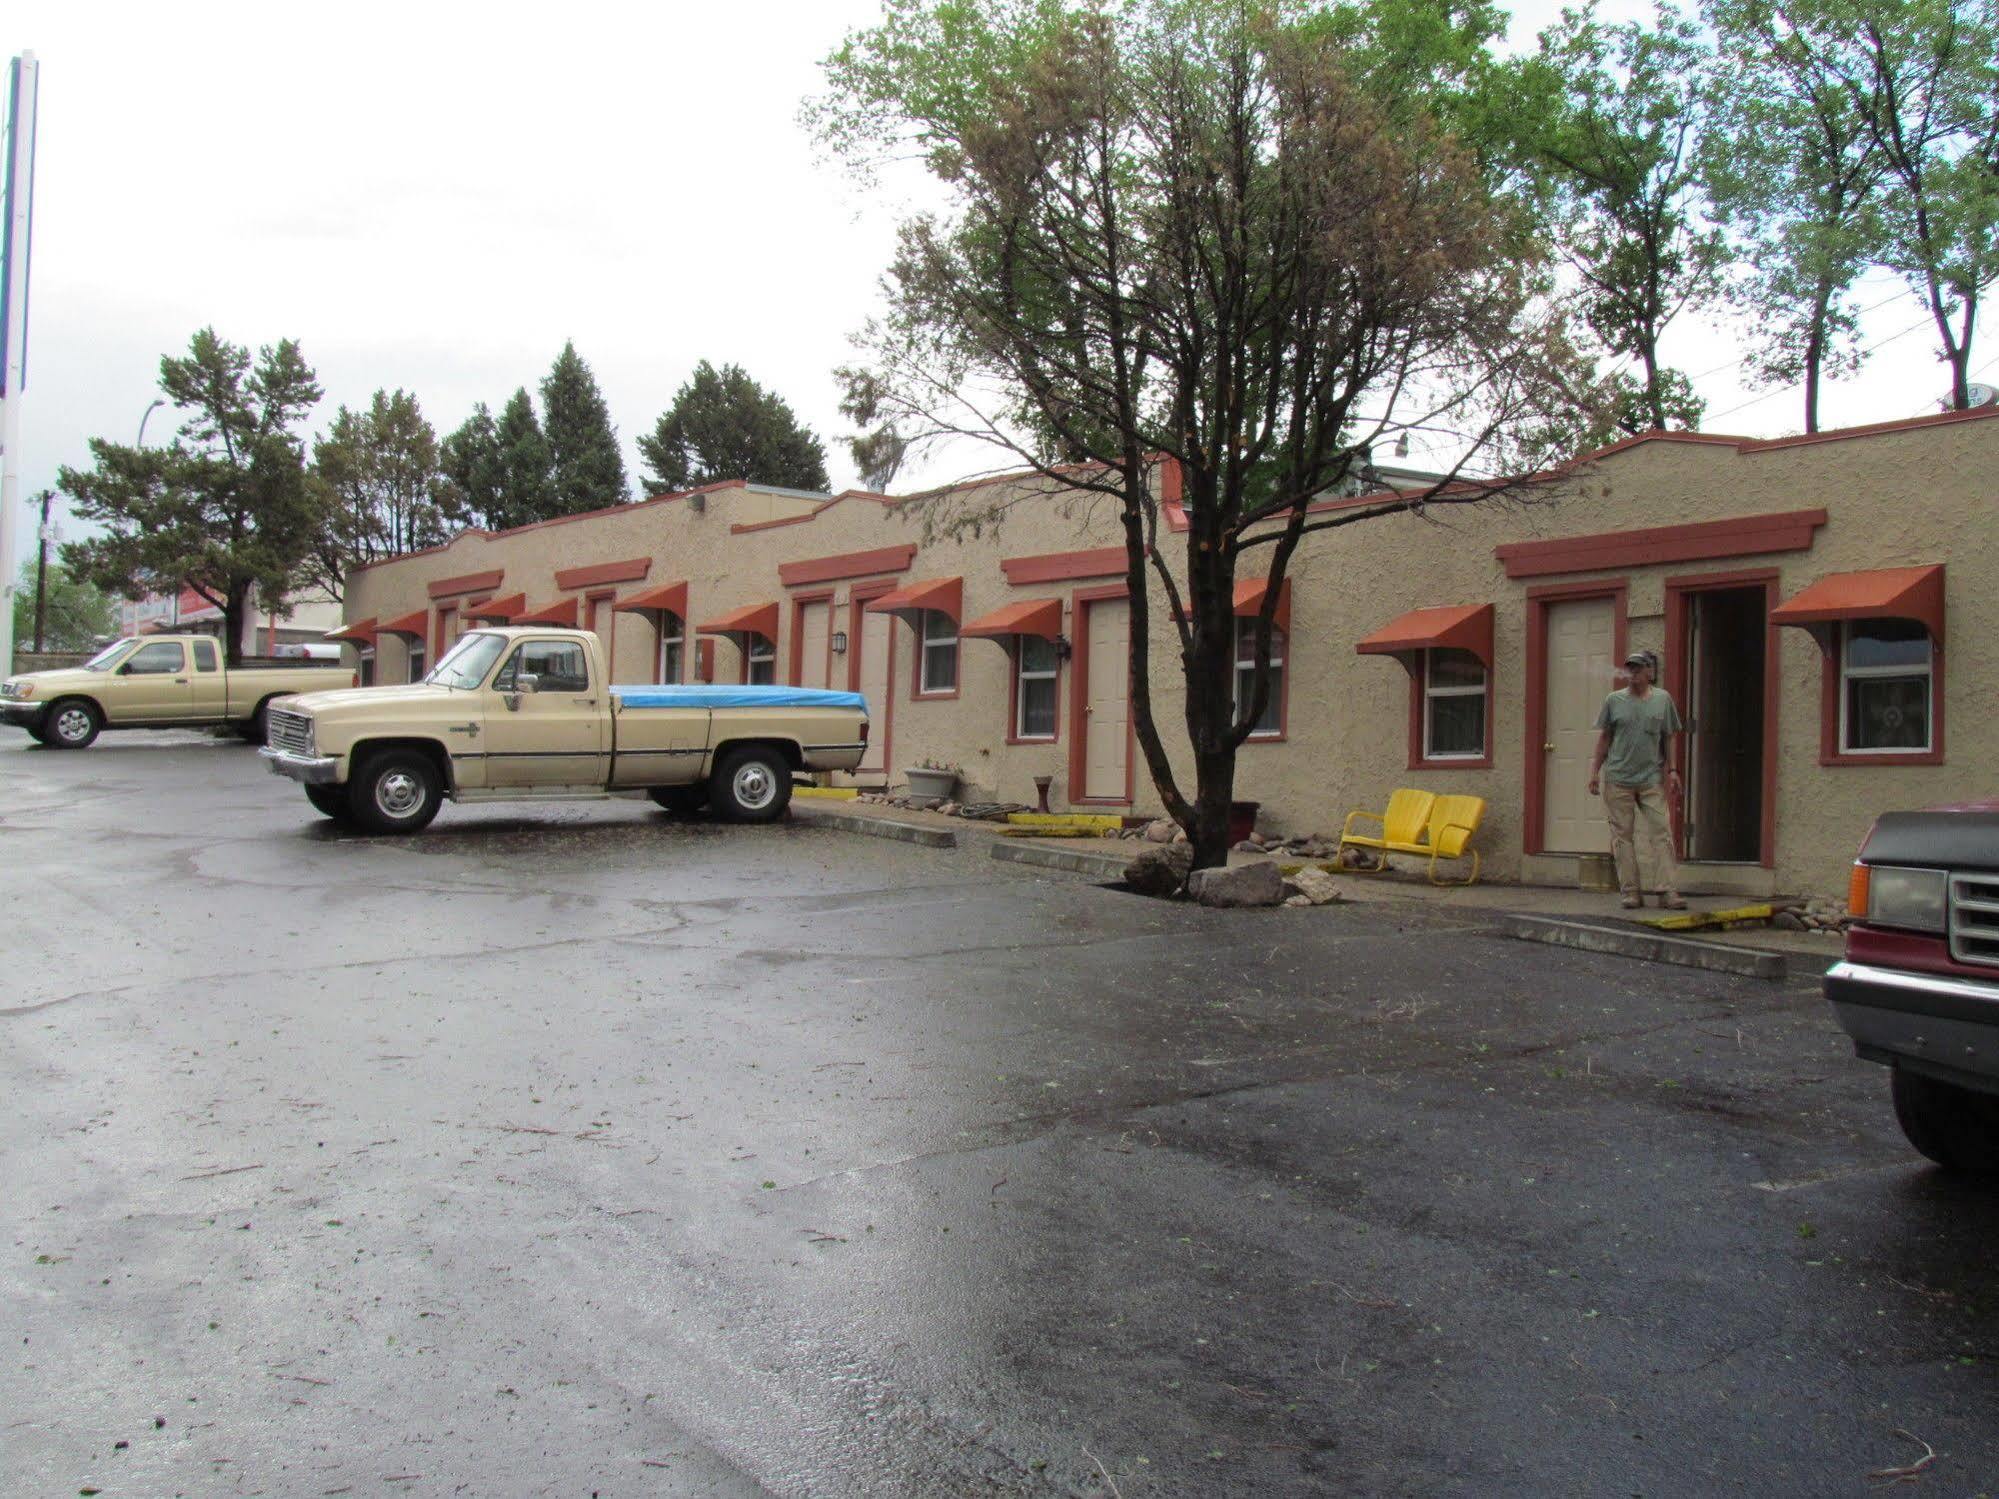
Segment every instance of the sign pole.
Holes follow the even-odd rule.
[[[13,660],[13,609],[19,574],[16,539],[19,506],[21,402],[26,379],[29,273],[39,63],[32,52],[25,52],[11,61],[4,158],[0,163],[0,676],[11,672]]]

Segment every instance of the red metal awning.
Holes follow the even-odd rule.
[[[578,599],[571,596],[534,610],[515,615],[511,622],[514,626],[539,625],[570,628],[576,627],[578,616]]]
[[[1062,618],[1062,601],[1058,598],[1027,600],[1009,604],[962,626],[960,632],[962,636],[1006,640],[1017,635],[1033,635],[1053,642],[1060,637]]]
[[[1811,628],[1854,619],[1896,618],[1918,621],[1927,628],[1933,640],[1942,641],[1944,632],[1944,566],[1932,565],[1835,574],[1812,584],[1770,612],[1773,624]]]
[[[1268,578],[1240,579],[1235,585],[1233,597],[1233,613],[1239,617],[1253,617],[1261,612],[1268,590]],[[1290,627],[1290,579],[1286,578],[1281,584],[1278,602],[1273,618],[1275,626],[1288,634]]]
[[[427,609],[419,609],[379,625],[376,634],[394,634],[413,638],[419,641],[427,639],[429,627],[429,614]]]
[[[774,642],[778,633],[779,606],[775,601],[744,606],[697,626],[697,633],[716,635],[759,635]]]
[[[468,608],[465,612],[468,619],[505,624],[512,622],[526,608],[526,597],[524,593],[516,593],[494,598]]]
[[[1441,606],[1415,610],[1405,614],[1363,638],[1356,646],[1357,653],[1393,654],[1428,649],[1462,649],[1474,654],[1489,667],[1492,663],[1494,634],[1494,605],[1486,604],[1473,606]]]
[[[957,622],[962,612],[962,576],[953,576],[911,583],[881,596],[867,604],[867,612],[899,613],[942,612]]]
[[[369,617],[362,620],[351,622],[326,634],[325,639],[354,643],[363,648],[371,648],[376,644],[377,628],[375,617]]]
[[[684,618],[686,613],[688,582],[681,580],[643,591],[619,601],[614,605],[614,612],[646,612],[663,611]]]

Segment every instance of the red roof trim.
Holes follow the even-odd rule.
[[[778,634],[779,605],[774,601],[744,606],[697,626],[697,633],[720,635],[755,634],[775,642]]]
[[[1011,603],[961,626],[960,636],[1006,640],[1016,635],[1034,635],[1052,642],[1060,638],[1063,606],[1061,598],[1040,598]]]
[[[486,591],[496,588],[504,577],[504,568],[449,577],[428,583],[429,598],[436,599],[455,595]]]
[[[1772,624],[1807,627],[1855,619],[1886,618],[1912,619],[1923,623],[1935,641],[1944,638],[1945,580],[1943,564],[1829,574],[1771,610]]]
[[[1628,567],[1807,550],[1813,545],[1816,529],[1828,522],[1825,509],[1810,509],[1695,523],[1500,545],[1493,550],[1512,580]]]
[[[528,626],[537,625],[570,628],[576,627],[578,618],[578,600],[572,596],[515,616],[511,622],[515,626]]]
[[[910,567],[919,548],[912,542],[883,548],[781,563],[779,569],[780,580],[786,587],[850,578],[905,571]]]
[[[648,575],[654,559],[647,556],[557,570],[554,575],[556,587],[562,590],[584,589],[593,585],[644,580]]]
[[[419,640],[427,640],[429,625],[429,609],[419,609],[377,626],[377,634],[393,634],[413,637]]]
[[[955,622],[962,617],[962,576],[952,576],[908,584],[867,603],[866,612],[890,613],[934,611],[947,614]]]
[[[684,580],[678,580],[630,596],[614,604],[614,612],[635,612],[666,611],[685,618],[689,584]]]
[[[1392,654],[1428,649],[1454,648],[1470,651],[1490,668],[1493,660],[1495,607],[1489,604],[1470,606],[1440,606],[1409,611],[1356,643],[1357,654]]]
[[[492,598],[477,604],[468,606],[465,612],[469,619],[481,621],[494,621],[505,624],[526,609],[526,596],[523,591],[504,596]]]
[[[337,641],[350,641],[369,648],[376,644],[376,618],[371,616],[361,620],[348,623],[326,634],[324,638]]]
[[[1019,586],[1086,578],[1121,576],[1127,572],[1127,556],[1124,546],[1034,555],[1002,559],[1000,566],[1010,585]]]

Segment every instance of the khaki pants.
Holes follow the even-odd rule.
[[[1638,897],[1647,888],[1641,880],[1640,858],[1634,837],[1634,825],[1642,825],[1647,851],[1646,861],[1655,877],[1651,887],[1669,895],[1677,893],[1677,875],[1668,820],[1667,798],[1662,784],[1631,788],[1605,779],[1601,790],[1611,830],[1611,847],[1620,888],[1626,897]]]

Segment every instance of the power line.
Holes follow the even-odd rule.
[[[1704,415],[1703,420],[1713,422],[1769,400],[1794,392],[1806,383],[1801,379],[1771,390],[1725,410],[1711,415]],[[1897,332],[1866,346],[1860,352],[1863,357],[1930,324],[1930,319],[1926,316]]]

